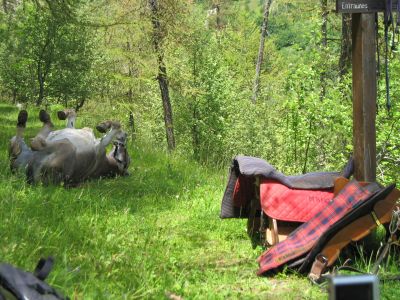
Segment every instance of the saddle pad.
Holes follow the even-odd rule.
[[[334,196],[333,189],[319,190],[312,190],[292,189],[275,180],[262,179],[260,183],[260,198],[261,206],[265,214],[274,219],[293,222],[307,222],[315,215],[325,207]]]
[[[269,271],[281,266],[286,263],[307,253],[317,242],[321,235],[325,233],[329,228],[344,216],[348,212],[360,203],[368,198],[376,192],[379,188],[378,184],[373,184],[363,187],[356,181],[350,181],[336,197],[329,202],[327,206],[306,223],[302,225],[285,240],[272,247],[261,255],[258,259],[260,267],[257,275],[262,275]]]

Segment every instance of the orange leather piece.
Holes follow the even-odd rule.
[[[334,196],[336,196],[344,187],[350,180],[346,178],[342,177],[337,177],[339,178],[335,179],[334,186]]]
[[[346,186],[350,181],[351,180],[343,177],[339,177],[335,179],[334,186],[334,196],[335,196]],[[359,184],[363,186],[366,186],[371,183],[369,182],[364,182],[360,181]]]

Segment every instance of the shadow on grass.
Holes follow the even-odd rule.
[[[113,206],[117,209],[124,209],[129,208],[131,212],[135,211],[146,203],[150,205],[155,205],[160,209],[167,209],[170,207],[169,202],[176,200],[174,196],[180,192],[182,185],[191,188],[196,184],[196,180],[193,180],[193,170],[181,170],[181,166],[176,166],[175,162],[167,161],[164,153],[146,153],[131,145],[127,148],[131,154],[132,160],[130,170],[131,175],[127,177],[110,178],[85,182],[79,187],[65,190],[65,197],[73,197],[83,189],[94,201],[98,201],[99,195],[103,198],[107,199],[108,204]],[[0,113],[0,123],[13,125],[0,134],[0,147],[6,150],[10,139],[15,133],[14,124],[10,124],[10,120],[2,117]],[[29,143],[29,138],[35,135],[41,127],[39,122],[34,121],[31,127],[27,126],[25,142]],[[8,107],[0,106],[0,110],[3,109],[14,113],[16,121],[17,109]],[[46,197],[47,189],[40,189],[44,197]],[[2,173],[6,172],[6,178],[12,174],[3,169]],[[38,187],[28,187],[34,192]],[[18,178],[25,175],[19,174]]]
[[[0,239],[4,241],[4,245],[17,245],[15,249],[11,248],[23,257],[26,255],[37,256],[31,260],[33,264],[39,255],[60,255],[59,251],[65,246],[78,252],[88,248],[97,250],[95,246],[87,246],[93,243],[106,243],[107,230],[111,230],[109,222],[121,222],[121,231],[126,226],[133,226],[136,221],[141,235],[146,233],[142,231],[146,228],[155,233],[158,214],[173,208],[182,199],[177,199],[176,195],[182,192],[182,186],[188,192],[196,188],[199,183],[199,171],[175,161],[169,161],[164,154],[142,151],[132,146],[133,157],[130,176],[121,178],[96,180],[83,183],[80,187],[67,189],[61,186],[31,186],[25,183],[24,174],[13,175],[3,159],[0,165],[2,170],[0,176],[0,200],[2,208],[0,219],[4,221],[0,227]],[[198,232],[188,233],[187,238],[194,247],[202,247],[207,240],[207,236]],[[147,239],[153,244],[152,236]],[[5,247],[5,252],[10,251]]]
[[[132,155],[130,170],[131,176],[93,180],[85,182],[78,187],[66,189],[60,186],[30,186],[24,183],[25,174],[21,173],[14,175],[9,170],[3,159],[0,164],[3,174],[0,178],[6,180],[14,178],[12,185],[17,190],[24,185],[28,191],[49,202],[58,200],[54,196],[55,191],[61,191],[66,205],[75,205],[74,203],[79,202],[79,210],[74,214],[86,213],[95,203],[101,214],[107,215],[109,211],[128,211],[132,214],[142,210],[159,212],[170,209],[178,201],[183,201],[176,196],[183,192],[190,193],[202,180],[200,173],[196,168],[166,157],[164,153],[150,152],[131,145],[127,148]],[[41,213],[40,208],[28,205],[19,208],[26,211],[26,216],[33,212],[40,214],[45,214],[45,207]],[[82,199],[90,199],[90,201],[79,201]]]
[[[6,113],[10,113],[18,111],[18,108],[15,106],[10,105],[8,104],[0,103],[0,115],[2,115]]]
[[[89,181],[76,188],[65,188],[61,186],[31,186],[25,183],[25,174],[13,175],[8,168],[8,162],[4,158],[0,163],[0,204],[2,208],[0,212],[0,239],[5,247],[0,248],[0,256],[22,266],[35,263],[38,256],[54,255],[60,259],[65,252],[72,258],[72,266],[81,265],[87,270],[81,274],[93,272],[91,262],[101,261],[99,274],[106,269],[102,255],[108,256],[112,253],[123,253],[123,263],[132,264],[132,270],[146,260],[144,264],[157,264],[147,257],[146,253],[159,244],[162,237],[157,223],[159,214],[174,208],[178,202],[191,200],[190,194],[204,183],[205,179],[201,168],[154,150],[131,145],[127,148],[132,158],[130,169],[131,176]],[[192,248],[204,247],[209,239],[205,233],[185,231],[184,238],[188,240]],[[4,135],[11,134],[0,144],[2,156],[6,157],[6,146],[10,137],[14,134],[14,130],[7,130]],[[28,134],[36,132],[40,126],[40,122],[33,122]],[[142,261],[131,261],[130,252],[136,252]],[[16,121],[0,117],[0,123],[9,124]],[[168,237],[170,228],[166,225],[163,234]],[[12,109],[10,113],[14,111],[16,119],[17,110]]]

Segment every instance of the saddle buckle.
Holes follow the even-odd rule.
[[[312,266],[309,274],[308,277],[312,282],[317,284],[320,282],[322,273],[323,273],[328,263],[328,259],[321,253],[320,253],[316,255],[314,262]]]

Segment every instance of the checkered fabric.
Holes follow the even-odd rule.
[[[337,196],[329,202],[327,206],[307,222],[302,225],[285,240],[279,243],[262,254],[258,259],[260,267],[257,274],[261,275],[307,253],[315,244],[323,233],[329,229],[329,227],[342,218],[348,212],[358,204],[367,199],[376,191],[376,185],[369,185],[363,188],[357,181],[352,181],[347,184]]]
[[[261,179],[260,186],[260,198],[261,206],[264,212],[268,217],[283,221],[306,223],[319,212],[325,208],[329,202],[334,196],[334,189],[305,190],[303,189],[293,189],[288,187],[277,181],[265,179]]]

